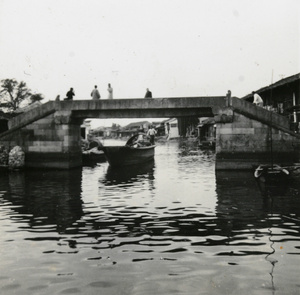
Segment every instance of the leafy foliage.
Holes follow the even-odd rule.
[[[38,94],[32,94],[30,98],[31,102],[33,103],[37,101],[40,101],[45,98],[41,95],[43,94],[36,93]]]
[[[5,80],[1,80],[1,83],[0,88],[1,86],[0,95],[0,107],[5,108],[9,111],[13,111],[17,110],[22,102],[29,98],[30,99],[32,103],[36,101],[39,101],[43,99],[43,96],[40,94],[32,94],[30,89],[27,87],[26,83],[22,81],[18,82],[14,79],[3,79]]]

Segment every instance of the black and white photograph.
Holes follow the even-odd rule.
[[[0,295],[58,295],[62,294],[103,295],[300,295],[300,0],[4,0],[0,1]]]

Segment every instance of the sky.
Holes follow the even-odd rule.
[[[233,96],[242,97],[260,88],[284,78],[300,72],[300,0],[128,0],[0,0],[0,80],[10,78],[25,82],[32,91],[44,95],[44,101],[53,100],[59,94],[63,99],[70,87],[74,87],[75,95],[74,99],[91,99],[90,92],[96,84],[103,100],[107,98],[107,84],[111,83],[114,90],[114,98],[143,98],[148,87],[155,97],[208,96],[225,95],[230,88]]]

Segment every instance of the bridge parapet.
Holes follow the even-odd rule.
[[[163,98],[141,99],[140,98],[130,99],[96,100],[82,100],[66,101],[62,101],[56,106],[58,110],[67,110],[82,111],[91,109],[102,110],[120,110],[129,109],[133,110],[138,109],[170,109],[193,108],[197,108],[216,107],[222,108],[226,106],[225,96],[215,96],[213,97],[175,97]]]
[[[257,106],[247,101],[239,99],[235,97],[232,97],[231,102],[231,106],[233,110],[248,117],[249,118],[254,119],[270,126],[272,126],[286,132],[290,132],[289,119],[281,115]]]
[[[25,126],[31,123],[49,115],[54,113],[56,111],[56,107],[59,102],[50,101],[44,104],[43,104],[17,116],[12,118],[8,123],[9,129],[18,128]]]

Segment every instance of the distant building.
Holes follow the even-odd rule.
[[[161,121],[163,122],[152,122],[152,124],[154,127],[157,133],[156,136],[162,136],[166,135],[165,130],[165,124],[164,122],[166,121]]]
[[[200,121],[198,127],[198,134],[199,142],[200,146],[208,146],[213,147],[215,146],[216,138],[216,125],[215,121],[213,117],[202,117],[204,118],[200,118]]]
[[[135,122],[131,123],[120,129],[120,135],[118,136],[124,137],[128,137],[133,135],[141,131],[145,132],[149,129],[149,125],[151,125],[152,124],[148,121],[138,121],[140,122]]]
[[[290,119],[292,129],[298,128],[299,123],[300,119],[300,72],[298,74],[282,79],[268,86],[261,88],[255,92],[259,94],[262,98],[264,102],[264,108],[274,111],[287,117]],[[243,99],[250,102],[253,102],[253,94],[251,93],[242,98]]]
[[[90,133],[97,137],[109,137],[111,133],[110,130],[112,128],[106,128],[102,126],[98,127],[94,129],[92,129],[91,128]]]
[[[194,116],[191,116],[187,117],[181,117],[177,118],[178,122],[178,128],[179,136],[182,137],[198,137],[197,130],[198,132],[197,127],[199,123],[199,118]]]
[[[164,121],[165,130],[165,134],[169,136],[169,139],[174,138],[176,138],[180,137],[179,132],[178,126],[178,122],[177,118],[172,118]]]
[[[83,139],[87,139],[88,134],[90,133],[91,127],[91,121],[90,119],[86,119],[81,126],[80,131],[81,129],[81,136]]]
[[[101,126],[91,130],[90,131],[91,134],[97,137],[103,137],[105,138],[110,137],[115,138],[113,137],[118,137],[118,133],[120,132],[120,126],[116,124],[112,124],[112,126],[111,127],[107,127]]]

